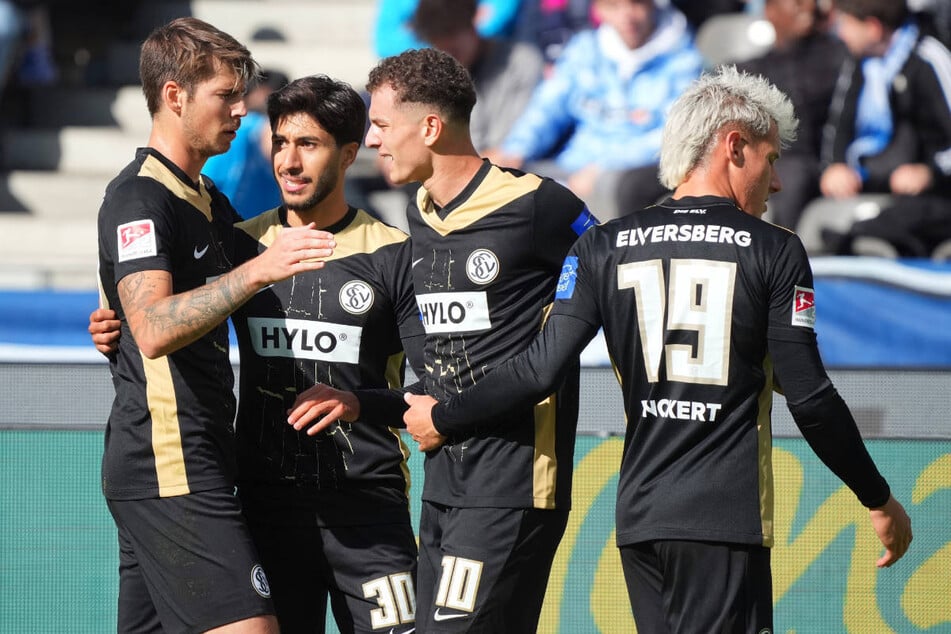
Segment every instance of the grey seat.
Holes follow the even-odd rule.
[[[862,194],[847,199],[817,198],[810,202],[804,210],[797,224],[796,231],[810,255],[828,254],[828,250],[822,238],[822,230],[829,230],[845,234],[854,222],[875,217],[891,203],[891,196],[887,194]],[[886,251],[877,248],[871,244],[867,246],[869,255],[886,255]]]
[[[775,31],[771,23],[761,17],[742,12],[713,15],[704,21],[698,30],[695,41],[697,47],[704,59],[709,69],[724,63],[738,63],[761,56],[769,50],[775,39]]]

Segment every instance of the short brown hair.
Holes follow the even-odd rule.
[[[834,5],[835,9],[860,19],[875,18],[891,29],[898,29],[907,18],[908,14],[907,4],[905,0],[835,0]]]
[[[395,56],[384,58],[370,72],[366,88],[371,93],[385,85],[391,85],[400,103],[415,103],[433,106],[450,121],[468,125],[472,109],[476,101],[475,89],[468,71],[450,55],[438,50],[428,49],[412,49]]]
[[[177,19],[155,29],[142,44],[139,63],[140,79],[150,115],[154,115],[160,107],[162,85],[169,81],[175,81],[190,94],[198,84],[214,76],[220,64],[232,67],[246,88],[258,74],[259,68],[247,48],[230,35],[203,21],[191,16]]]
[[[423,41],[430,42],[435,38],[442,36],[450,36],[473,27],[477,10],[477,0],[420,0],[411,20],[411,26],[416,35]]]

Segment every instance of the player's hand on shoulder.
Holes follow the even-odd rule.
[[[411,436],[418,442],[421,451],[431,451],[437,449],[445,443],[447,438],[438,432],[435,428],[432,421],[432,409],[438,401],[427,395],[417,395],[406,393],[403,398],[410,407],[404,414],[404,421]]]
[[[302,227],[285,227],[278,234],[274,241],[265,251],[251,262],[261,283],[268,284],[283,280],[301,272],[321,269],[324,265],[324,260],[332,255],[336,245],[333,234],[315,229],[314,222]]]
[[[360,409],[360,402],[353,393],[336,389],[325,384],[319,383],[299,394],[293,405],[288,411],[288,417],[287,422],[297,431],[306,430],[307,434],[312,436],[327,429],[339,421],[353,422],[359,417]]]
[[[90,313],[88,331],[97,351],[104,355],[110,355],[118,349],[121,323],[117,318],[115,311],[110,309],[100,308]]]
[[[911,521],[904,508],[894,497],[890,496],[886,504],[880,507],[869,509],[870,519],[874,529],[886,550],[885,554],[876,562],[878,567],[888,567],[895,563],[906,553],[913,538],[912,532]]]

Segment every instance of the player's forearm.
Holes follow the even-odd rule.
[[[205,285],[182,293],[160,296],[163,280],[150,271],[127,276],[119,284],[120,296],[127,313],[130,327],[139,349],[149,358],[155,358],[172,353],[199,339],[223,322],[233,312],[265,285],[253,272],[251,265],[247,263]],[[138,310],[127,308],[137,306]]]
[[[367,389],[353,391],[360,405],[360,422],[398,428],[406,428],[403,419],[403,413],[408,409],[403,397],[404,391],[411,391],[414,386],[421,385],[417,383],[406,390],[390,389]]]
[[[817,455],[857,496],[864,505],[871,508],[884,504],[889,498],[889,488],[868,453],[849,408],[836,391],[824,368],[814,338],[801,341],[794,341],[771,338],[768,346],[775,363],[775,372],[783,389],[788,407],[804,437]]]
[[[597,328],[565,315],[553,315],[540,333],[525,350],[491,371],[485,378],[455,397],[434,406],[432,413],[434,427],[442,435],[452,437],[464,437],[472,435],[482,423],[513,409],[537,403],[555,390],[584,347],[597,332]]]
[[[810,446],[824,464],[852,490],[865,507],[874,508],[884,505],[890,497],[890,488],[869,454],[852,415],[844,401],[830,384],[827,389],[804,403],[789,405],[790,412]]]

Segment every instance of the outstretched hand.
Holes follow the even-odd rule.
[[[881,568],[890,566],[896,562],[906,553],[913,538],[912,534],[911,521],[904,508],[894,497],[890,496],[885,505],[869,510],[872,526],[886,550],[885,554],[877,561],[876,565]]]
[[[294,429],[299,431],[306,428],[307,435],[313,436],[341,420],[350,422],[354,421],[359,417],[360,409],[360,402],[353,393],[339,390],[325,384],[319,383],[299,394],[293,405],[288,411],[288,417],[287,421]]]
[[[410,406],[403,416],[408,431],[418,443],[421,451],[430,451],[438,448],[446,442],[447,438],[438,432],[435,428],[432,421],[432,409],[437,401],[428,395],[417,395],[406,393],[404,397],[405,402]]]

